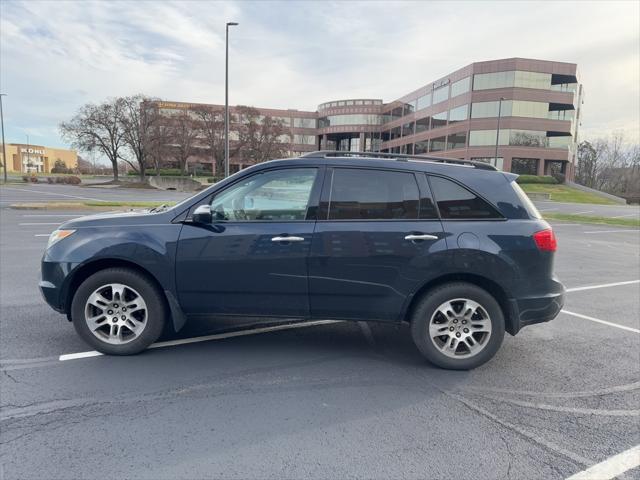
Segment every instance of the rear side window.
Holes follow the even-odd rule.
[[[328,220],[375,220],[398,219],[418,219],[419,195],[418,186],[413,173],[375,170],[337,168],[332,171],[332,175],[329,199]]]
[[[439,177],[430,176],[430,182],[435,199],[442,219],[491,219],[502,218],[495,208],[473,193],[465,188],[450,180]]]

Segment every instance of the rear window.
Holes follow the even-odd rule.
[[[524,207],[531,218],[542,219],[541,215],[535,206],[530,199],[515,180],[510,183],[513,189]]]
[[[337,168],[333,170],[329,201],[328,220],[355,220],[418,219],[419,193],[417,182],[413,173],[377,170]]]
[[[430,176],[430,182],[435,199],[442,219],[496,219],[503,218],[494,207],[472,192],[458,184],[450,180],[440,177]]]

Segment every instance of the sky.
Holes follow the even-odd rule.
[[[224,104],[224,48],[225,22],[237,21],[240,25],[230,30],[230,104],[312,110],[325,101],[350,98],[381,98],[387,103],[470,63],[501,58],[521,57],[577,63],[585,92],[580,139],[592,139],[622,132],[629,143],[640,143],[640,1],[575,2],[461,1],[440,2],[358,1],[221,2],[203,1],[22,1],[0,0],[0,92],[8,95],[3,98],[6,142],[35,144],[65,148],[57,128],[60,122],[70,119],[82,104],[100,102],[107,98],[141,93],[166,100]]]

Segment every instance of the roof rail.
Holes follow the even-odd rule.
[[[335,157],[349,157],[372,158],[389,159],[399,161],[417,160],[431,162],[471,166],[484,170],[497,170],[494,166],[487,163],[477,162],[466,160],[454,159],[422,155],[418,155],[372,152],[358,152],[346,151],[320,150],[319,151],[309,152],[300,156],[300,158]]]

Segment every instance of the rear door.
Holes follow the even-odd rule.
[[[438,252],[447,252],[441,225],[429,192],[425,175],[407,171],[386,169],[339,167],[327,168],[309,261],[309,287],[311,316],[317,318],[397,320],[407,297],[416,290],[430,271],[439,268],[432,255]]]

